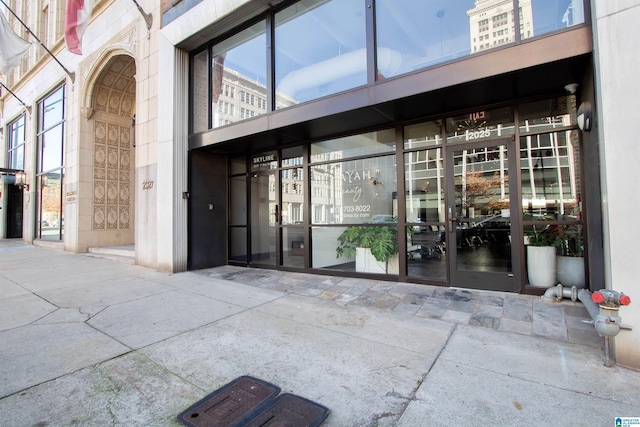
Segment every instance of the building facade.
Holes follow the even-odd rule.
[[[45,41],[71,74],[34,46],[24,63],[2,81],[15,95],[2,91],[3,181],[0,227],[1,235],[81,253],[91,247],[135,244],[136,263],[168,271],[181,271],[227,264],[511,292],[539,294],[558,282],[598,290],[604,286],[635,295],[624,239],[612,239],[618,234],[629,235],[633,209],[624,209],[630,168],[618,167],[630,162],[618,147],[625,147],[628,127],[616,122],[633,110],[616,102],[622,83],[636,84],[628,72],[640,59],[617,51],[631,41],[622,29],[632,27],[640,2],[618,8],[608,2],[573,0],[467,0],[427,3],[415,0],[205,1],[170,3],[140,2],[153,17],[151,24],[136,8],[109,1],[98,2],[84,37],[82,57],[70,54],[62,45],[60,3],[8,2],[18,14],[56,23]],[[640,368],[639,332],[624,330],[615,340],[618,363]],[[553,267],[534,267],[531,253],[544,237],[554,241]],[[577,279],[566,277],[565,256],[579,262]],[[623,321],[632,325],[640,321],[629,308],[622,308]],[[550,278],[541,278],[537,273],[556,269]]]

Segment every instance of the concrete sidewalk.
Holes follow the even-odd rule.
[[[227,267],[172,275],[133,265],[26,245],[18,241],[0,240],[0,425],[5,426],[177,426],[176,415],[200,399],[239,376],[250,375],[278,385],[283,391],[301,395],[332,410],[323,426],[550,425],[615,426],[615,417],[640,417],[640,373],[619,367],[604,368],[601,341],[585,321],[580,304],[541,303],[536,297],[426,287],[419,285],[370,281]]]

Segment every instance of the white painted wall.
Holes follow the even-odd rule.
[[[596,67],[596,84],[599,103],[597,126],[601,147],[603,214],[603,226],[605,253],[606,287],[629,294],[632,304],[619,310],[624,324],[632,325],[633,331],[624,330],[615,338],[616,361],[621,365],[640,369],[640,278],[637,269],[640,238],[640,197],[638,193],[638,161],[640,152],[638,130],[635,125],[638,121],[640,94],[640,40],[633,29],[640,20],[640,0],[592,0],[592,9],[594,24],[594,48]]]

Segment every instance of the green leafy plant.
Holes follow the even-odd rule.
[[[339,245],[336,250],[336,258],[343,256],[349,258],[354,258],[356,254],[356,247],[369,248],[377,261],[386,262],[394,255],[398,253],[397,225],[377,226],[349,226],[338,238]]]
[[[397,242],[397,227],[393,226],[349,226],[338,238],[339,245],[336,250],[337,257],[344,256],[348,258],[354,258],[356,254],[356,248],[369,248],[372,254],[378,261],[387,262],[394,254],[398,253]]]
[[[532,231],[525,233],[528,237],[530,246],[544,246],[559,247],[561,244],[561,240],[556,226],[546,225],[540,232],[534,226]]]

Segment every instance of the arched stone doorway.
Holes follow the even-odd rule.
[[[92,133],[90,138],[92,159],[90,180],[92,185],[91,212],[91,223],[88,242],[89,247],[101,246],[135,245],[135,150],[134,127],[136,99],[135,60],[127,55],[117,55],[110,58],[99,72],[92,91],[91,111]]]

